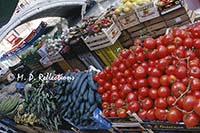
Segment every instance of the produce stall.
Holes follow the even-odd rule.
[[[24,89],[24,93],[17,93],[15,89],[10,92],[6,92],[3,88],[0,103],[0,117],[3,123],[17,131],[28,132],[84,132],[88,133],[93,132],[131,133],[136,132],[198,132],[200,128],[200,68],[199,64],[200,60],[200,23],[195,21],[195,13],[188,8],[186,3],[180,0],[121,0],[118,5],[107,9],[104,12],[94,16],[87,16],[83,17],[80,23],[72,27],[64,28],[61,34],[56,36],[47,34],[39,37],[27,51],[20,55],[21,60],[35,73],[24,72],[29,80]]]

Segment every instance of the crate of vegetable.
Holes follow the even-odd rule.
[[[113,20],[106,19],[102,19],[100,23],[98,22],[94,24],[87,27],[88,36],[82,36],[82,38],[85,43],[91,51],[97,50],[99,49],[113,45],[117,40],[121,34],[121,32],[120,30],[117,26]]]
[[[118,58],[113,62],[111,66],[105,67],[104,70],[98,73],[94,76],[94,80],[99,84],[97,91],[101,94],[102,100],[102,106],[104,117],[114,117],[125,118],[129,117],[127,112],[136,113],[143,121],[148,120],[152,122],[157,120],[165,122],[167,121],[172,124],[176,123],[179,124],[184,124],[188,129],[197,128],[200,121],[200,69],[199,65],[200,59],[200,23],[196,23],[183,29],[177,27],[172,29],[171,32],[154,39],[151,37],[145,38],[143,43],[140,39],[134,40],[135,45],[131,46],[129,49],[125,49],[121,51]]]
[[[81,71],[83,72],[68,72],[64,75],[68,78],[65,80],[57,82],[57,94],[56,96],[57,102],[60,108],[59,108],[61,116],[63,116],[63,119],[71,124],[76,128],[80,130],[102,129],[106,129],[110,128],[110,124],[99,115],[99,111],[97,108],[101,103],[101,98],[100,94],[97,93],[97,85],[98,84],[93,81],[93,76],[96,72],[92,71],[86,72]]]

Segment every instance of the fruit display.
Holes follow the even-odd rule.
[[[115,12],[114,10],[115,15],[120,15],[122,13],[127,13],[131,11],[133,11],[134,7],[138,7],[151,2],[151,0],[121,0],[121,4],[116,7]]]
[[[127,49],[121,51],[118,58],[112,63],[112,66],[108,66],[102,71],[96,74],[93,78],[99,85],[97,90],[100,95],[101,93],[102,101],[102,106],[104,117],[115,117],[124,118],[128,117],[127,112],[136,113],[142,120],[155,121],[167,121],[171,123],[183,122],[188,127],[194,127],[199,123],[200,117],[200,65],[200,23],[196,23],[185,28],[173,28],[170,33],[167,34],[154,39],[150,37],[145,39],[143,42],[138,39],[134,41],[134,45]]]
[[[92,71],[86,72],[81,71],[83,72],[68,72],[64,75],[67,76],[67,80],[58,81],[57,84],[57,93],[56,97],[58,106],[61,113],[62,118],[67,121],[69,121],[78,127],[82,127],[90,125],[95,126],[96,123],[93,120],[93,114],[94,110],[98,107],[99,104],[101,104],[101,97],[99,93],[97,93],[97,85],[98,84],[93,81],[93,76],[96,72]]]

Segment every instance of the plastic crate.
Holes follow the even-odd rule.
[[[121,31],[120,30],[114,22],[114,20],[112,24],[109,28],[104,29],[103,28],[101,33],[94,36],[87,36],[86,38],[82,37],[83,40],[89,49],[92,51],[107,47],[113,45],[117,40],[121,34]]]
[[[157,7],[154,2],[150,2],[150,3],[145,4],[139,7],[136,7],[134,8],[136,13],[138,17],[140,22],[144,22],[149,20],[160,16],[159,11],[158,13]]]

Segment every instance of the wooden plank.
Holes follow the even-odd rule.
[[[121,42],[121,43],[124,48],[127,48],[131,46],[132,44],[133,46],[132,40],[128,40],[124,42]]]
[[[160,29],[168,27],[167,26],[165,22],[159,22],[161,23],[157,23],[153,25],[147,27],[147,30],[150,32]]]
[[[134,26],[126,30],[130,33],[131,33],[135,31],[137,31],[144,28],[145,26],[142,22],[141,24]]]
[[[168,20],[174,18],[181,15],[186,14],[186,9],[183,7],[179,9],[167,14],[162,17],[166,20]]]
[[[135,32],[131,33],[131,37],[133,38],[138,37],[145,34],[149,33],[148,30],[149,29],[144,28],[140,30]]]
[[[184,22],[171,26],[172,28],[175,27],[179,27],[190,24],[190,21],[184,21]]]
[[[160,17],[155,18],[148,21],[144,22],[145,26],[150,26],[156,23],[158,23],[164,21],[163,17],[160,16]]]
[[[167,25],[170,27],[177,24],[187,21],[191,21],[190,20],[187,14],[185,14],[180,16],[179,16],[170,20],[166,21]]]
[[[165,34],[167,28],[161,28],[163,29],[156,30],[151,32],[152,36],[152,37],[157,38],[155,37],[161,36]]]

